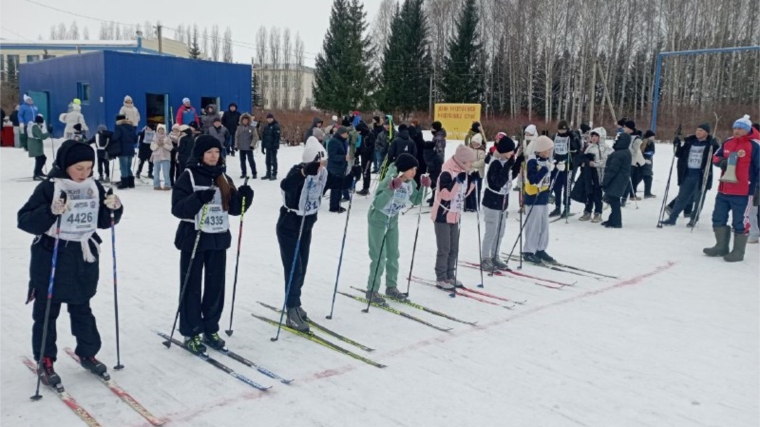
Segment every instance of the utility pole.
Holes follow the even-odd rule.
[[[163,54],[162,45],[162,30],[163,26],[159,23],[157,23],[156,27],[156,31],[158,42],[158,48],[159,54]]]

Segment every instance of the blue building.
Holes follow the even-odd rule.
[[[69,103],[75,98],[80,98],[83,113],[91,136],[101,124],[113,130],[116,116],[127,94],[131,97],[141,116],[141,120],[137,127],[142,128],[149,122],[171,125],[183,98],[189,98],[200,115],[200,109],[210,104],[216,105],[218,112],[232,102],[236,103],[241,111],[249,111],[251,104],[251,66],[245,65],[104,50],[81,54],[64,56],[20,65],[19,74],[20,93],[31,96],[48,123],[53,126],[55,136],[61,136],[65,127],[58,119],[60,114],[67,112]]]

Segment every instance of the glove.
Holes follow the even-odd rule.
[[[425,187],[430,188],[432,184],[432,181],[429,175],[424,175],[420,178],[420,182],[423,187]]]
[[[679,138],[678,143],[682,148],[685,144],[685,140],[683,140],[680,139]]]
[[[319,173],[320,162],[311,162],[306,164],[303,168],[304,174],[308,176],[315,176]]]
[[[556,166],[557,170],[561,172],[564,171],[565,171],[566,165],[564,162],[558,162]]]
[[[594,167],[598,166],[595,164],[597,163],[593,161],[589,161],[588,166],[590,167]]]
[[[548,171],[551,172],[553,171],[555,167],[554,163],[550,162],[548,162],[546,168],[547,166]]]
[[[51,211],[55,216],[59,216],[65,213],[70,210],[70,206],[67,200],[66,194],[62,192],[62,195],[55,199],[51,205]]]
[[[243,185],[238,188],[238,192],[240,193],[241,197],[245,198],[245,203],[246,207],[249,207],[254,197],[254,191],[250,186],[246,184],[247,185]]]
[[[110,188],[104,201],[105,206],[109,209],[113,210],[117,210],[121,208],[122,204],[119,197],[117,195],[113,194],[113,190]]]
[[[361,167],[361,166],[356,165],[351,168],[351,174],[354,178],[358,180],[361,176],[363,171]]]
[[[726,171],[727,167],[727,159],[723,158],[724,159],[721,159],[718,165],[720,169],[724,172]]]
[[[211,188],[209,188],[209,189],[197,191],[195,193],[200,201],[204,204],[207,204],[212,201],[215,195],[216,191],[215,189]]]
[[[652,165],[652,161],[648,159],[646,161],[645,159],[645,164],[650,165]]]
[[[467,178],[467,176],[465,172],[461,172],[457,175],[456,179],[460,184],[465,182]]]
[[[394,190],[394,191],[401,187],[403,182],[400,178],[392,178],[388,183],[388,185],[389,189]]]

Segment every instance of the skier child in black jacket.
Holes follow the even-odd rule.
[[[53,386],[62,382],[52,366],[57,357],[56,336],[56,320],[60,313],[62,303],[66,303],[71,321],[71,330],[77,341],[75,352],[83,367],[100,376],[107,371],[106,366],[95,358],[101,347],[101,340],[89,302],[96,292],[99,276],[99,245],[102,241],[96,232],[96,228],[105,229],[110,227],[112,213],[117,224],[124,211],[118,196],[107,194],[101,184],[91,177],[96,155],[88,144],[72,140],[64,142],[58,150],[54,167],[46,179],[37,186],[33,194],[17,214],[18,228],[36,236],[31,247],[31,257],[28,302],[34,301],[33,308],[32,350],[36,360],[42,358],[39,374],[43,383]],[[45,346],[40,354],[47,301],[46,297],[53,267],[55,274],[50,304],[49,320]],[[56,265],[52,264],[57,235],[58,239]],[[60,218],[60,229],[55,225]]]
[[[172,195],[172,214],[180,220],[175,239],[175,247],[181,251],[180,264],[180,287],[187,286],[180,302],[180,332],[185,338],[185,346],[194,354],[205,354],[206,350],[204,343],[218,350],[223,349],[226,343],[217,334],[224,304],[227,250],[231,244],[231,235],[229,231],[229,215],[237,216],[241,214],[244,198],[246,207],[250,206],[254,194],[251,186],[243,185],[236,190],[232,179],[225,173],[226,167],[221,154],[223,148],[221,142],[209,135],[202,135],[197,138],[193,147],[192,156],[184,172],[176,181]],[[199,232],[201,236],[195,248],[196,237]],[[189,275],[186,285],[184,281],[189,269]]]

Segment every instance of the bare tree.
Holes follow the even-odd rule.
[[[143,25],[144,31],[144,37],[148,39],[153,39],[157,38],[156,29],[155,29],[153,24],[150,20],[146,20]]]
[[[223,62],[230,63],[234,62],[233,61],[232,34],[231,27],[227,26],[225,30],[224,35],[222,50]]]
[[[56,25],[52,25],[50,29],[50,33],[49,38],[51,40],[56,40],[57,38],[57,27]]]
[[[58,26],[58,30],[56,38],[58,40],[67,40],[68,38],[68,32],[64,23],[62,21]]]
[[[269,92],[270,81],[264,77],[268,77],[266,70],[267,70],[267,66],[266,62],[267,58],[267,31],[266,27],[262,25],[257,32],[255,44],[256,46],[256,59],[259,69],[259,78],[258,80],[260,88],[260,94],[263,101],[263,105],[267,104],[269,99],[267,96]]]
[[[203,53],[203,55],[202,55],[204,59],[210,59],[209,38],[208,28],[204,27],[202,35],[202,40],[201,49]]]
[[[281,108],[281,96],[282,92],[281,87],[282,69],[280,61],[281,61],[281,43],[280,30],[276,27],[272,27],[270,30],[269,42],[271,66],[272,68],[271,96],[272,100],[271,106],[276,109]]]
[[[285,109],[291,109],[291,87],[295,82],[290,72],[292,61],[291,54],[292,56],[291,36],[289,28],[285,28],[283,33],[282,42],[283,69],[282,74],[282,103],[281,107]]]
[[[371,25],[371,32],[372,48],[373,52],[380,54],[386,46],[390,33],[391,22],[396,3],[394,0],[382,0],[379,8],[374,20]]]
[[[123,40],[124,38],[122,34],[122,30],[120,25],[117,23],[115,26],[113,37],[114,40]]]
[[[90,40],[89,29],[88,27],[84,27],[83,29],[82,36],[84,40]]]
[[[147,38],[146,35],[147,30],[143,31],[142,25],[138,23],[130,33],[126,33],[126,27],[125,30],[125,38],[132,40],[136,40],[138,32],[140,32],[139,33],[143,39]]]
[[[221,41],[218,24],[213,24],[211,32],[211,38],[210,42],[211,48],[211,59],[218,62],[220,57]]]
[[[294,90],[293,109],[301,109],[303,105],[303,87],[304,65],[304,43],[300,36],[300,33],[297,32],[295,42],[295,62],[294,66],[295,70],[294,74],[295,86]]]

